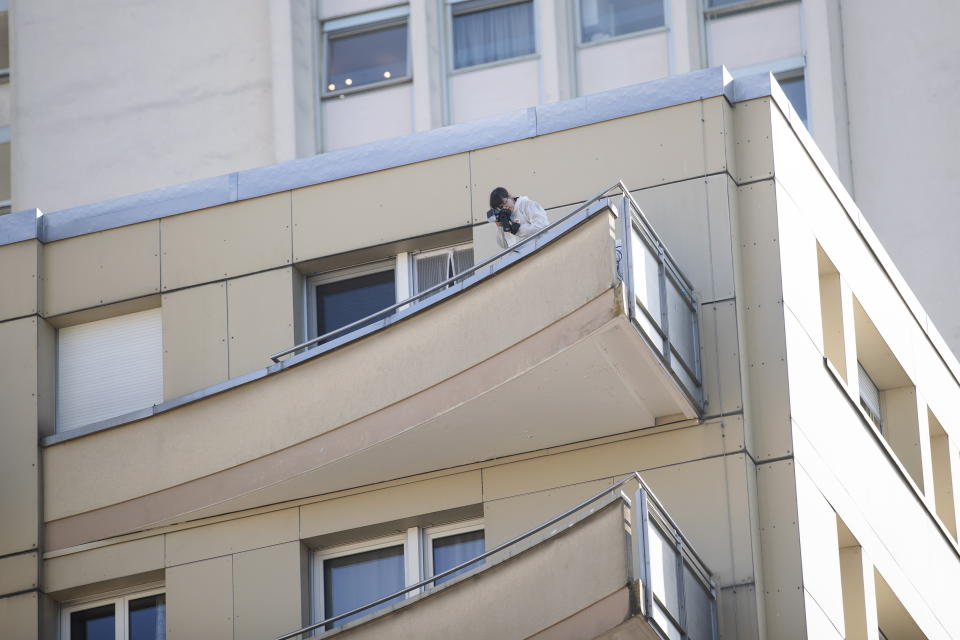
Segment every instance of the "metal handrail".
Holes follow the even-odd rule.
[[[647,495],[646,500],[654,505],[656,515],[667,523],[676,533],[677,538],[684,541],[688,540],[649,487],[643,480],[638,471],[632,471],[624,478],[554,517],[476,557],[360,607],[325,619],[294,631],[277,637],[276,640],[288,640],[367,610],[423,587],[472,565],[538,533],[599,500],[611,492],[619,489],[628,482],[636,480],[639,486]],[[697,569],[704,576],[711,575],[706,565],[689,545],[684,544],[684,553],[697,565]]]
[[[478,264],[474,265],[455,275],[425,290],[358,320],[274,354],[270,356],[271,361],[278,362],[283,356],[291,354],[362,326],[369,322],[413,303],[472,275],[481,269],[499,260],[510,253],[515,252],[517,248],[540,237],[547,232],[560,225],[570,218],[606,196],[613,190],[617,190],[623,193],[629,193],[621,180],[612,184],[586,201],[571,212],[531,235],[524,238],[512,246],[496,254],[492,257]]]

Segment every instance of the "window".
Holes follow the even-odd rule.
[[[803,122],[807,124],[807,115],[805,89],[805,81],[802,69],[782,73],[775,76],[785,94],[790,101],[794,109]]]
[[[513,2],[490,0],[467,0],[452,2],[452,26],[454,61],[454,68],[458,69],[535,53],[533,1]]]
[[[320,336],[391,306],[396,302],[396,288],[394,260],[337,270],[308,279],[308,321],[312,337]],[[365,324],[372,324],[375,319]]]
[[[161,310],[157,308],[58,329],[57,338],[57,431],[63,431],[148,407],[163,401],[163,375]]]
[[[881,399],[880,390],[860,363],[858,361],[858,371],[860,404],[876,427],[882,432],[883,428],[881,406]]]
[[[663,0],[580,0],[580,40],[584,43],[604,40],[609,38],[664,26],[665,21]]]
[[[419,582],[429,576],[456,566],[484,552],[484,533],[479,520],[426,529],[412,527],[403,534],[314,552],[312,564],[313,600],[313,616],[315,622],[347,612]],[[386,602],[328,625],[328,629],[341,625],[403,600],[405,596],[398,596]],[[469,566],[436,582],[440,584],[474,567]]]
[[[409,77],[408,34],[407,19],[409,8],[404,6],[328,21],[323,24],[326,57],[323,90],[326,94]]]
[[[61,632],[60,636],[62,640],[161,640],[165,639],[165,596],[162,592],[142,593],[74,605],[61,609]]]
[[[708,8],[713,8],[722,7],[726,6],[740,3],[746,0],[706,0],[704,5]]]
[[[467,244],[437,250],[418,253],[413,255],[412,281],[415,294],[424,291],[460,273],[474,265],[472,245]]]

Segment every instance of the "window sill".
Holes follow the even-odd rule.
[[[448,70],[448,76],[454,76],[501,66],[539,59],[540,55],[539,52],[511,58],[489,62],[462,68]]]
[[[406,76],[401,78],[391,79],[378,82],[357,87],[346,88],[331,92],[323,92],[321,95],[321,101],[338,98],[365,92],[378,90],[412,82],[413,80],[412,76]]]
[[[799,4],[799,0],[743,0],[743,1],[724,6],[704,9],[704,17],[708,19],[718,18],[739,13],[790,3],[795,3]]]
[[[602,46],[606,44],[618,42],[668,32],[669,30],[667,26],[663,26],[655,27],[648,29],[615,36],[601,40],[586,42],[579,42],[576,47],[579,50]]]

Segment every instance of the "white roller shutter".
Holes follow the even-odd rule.
[[[62,431],[151,406],[162,401],[163,391],[162,364],[162,335],[161,310],[158,308],[64,328],[58,330],[57,409],[57,430]]]

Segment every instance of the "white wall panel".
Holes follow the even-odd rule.
[[[504,113],[537,105],[539,101],[539,59],[528,59],[516,63],[499,65],[472,71],[454,74],[449,79],[451,118],[453,124]],[[498,87],[495,91],[491,87]]]
[[[579,95],[584,95],[652,80],[669,75],[668,48],[668,33],[664,31],[647,35],[584,47],[577,52],[579,85]]]
[[[161,310],[159,308],[59,329],[58,335],[57,411],[59,432],[160,403],[163,398],[162,336]]]
[[[793,57],[801,56],[803,52],[802,40],[800,3],[796,2],[758,10],[744,12],[707,21],[707,34],[709,66],[724,65],[732,69]]]
[[[372,91],[346,95],[322,101],[323,123],[323,149],[328,151],[409,134],[413,132],[412,99],[412,83]]]

